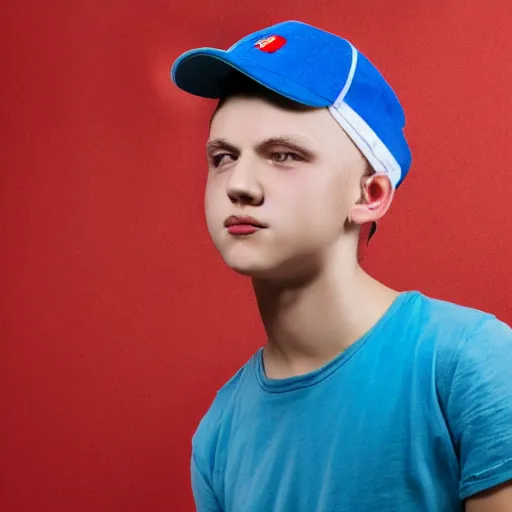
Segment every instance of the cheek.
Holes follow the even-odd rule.
[[[328,179],[324,176],[308,176],[308,177],[290,184],[285,190],[284,204],[293,205],[289,210],[291,220],[295,219],[298,228],[310,231],[321,231],[336,229],[343,226],[348,213],[348,206],[346,180],[336,176]]]
[[[350,205],[350,198],[351,192],[350,177],[348,173],[336,172],[330,178],[327,182],[325,194],[325,203],[329,206],[330,212],[343,225],[349,213]]]
[[[225,200],[225,193],[223,188],[216,182],[208,178],[204,193],[204,209],[207,226],[210,233],[214,238],[216,228],[218,231],[219,222],[223,222],[226,213],[224,208]]]
[[[342,176],[335,176],[332,180],[328,189],[327,194],[326,202],[329,206],[332,212],[333,216],[337,218],[341,226],[343,227],[348,216],[350,204],[349,195],[349,185],[346,178]]]

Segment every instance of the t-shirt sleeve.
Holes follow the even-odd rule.
[[[196,509],[197,512],[222,512],[212,488],[206,465],[201,463],[201,459],[195,451],[193,450],[191,460],[191,476],[192,488]]]
[[[494,317],[490,317],[477,327],[461,347],[455,360],[446,412],[449,425],[459,454],[461,475],[460,490],[460,497],[463,501],[472,495],[508,481],[512,479],[512,329]]]

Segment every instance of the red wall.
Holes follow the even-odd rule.
[[[210,105],[173,89],[167,75],[174,57],[189,47],[206,44],[226,47],[247,32],[290,17],[310,22],[348,37],[379,66],[397,90],[408,113],[408,131],[415,163],[365,261],[372,274],[397,288],[417,288],[428,294],[491,311],[512,324],[512,278],[509,271],[512,224],[512,141],[510,127],[512,120],[512,2],[493,0],[378,0],[298,2],[208,1],[111,0],[70,2],[3,0],[1,9],[0,152],[0,511],[192,511],[188,466],[191,435],[218,387],[265,341],[248,281],[227,271],[209,241],[203,219],[202,196],[205,174],[203,150]]]

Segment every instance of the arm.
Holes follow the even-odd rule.
[[[512,512],[512,483],[507,483],[469,498],[466,503],[465,512]]]
[[[466,512],[512,512],[512,328],[492,317],[481,324],[460,349],[454,365],[447,405],[447,420],[459,455],[461,476],[460,491],[460,499],[466,502]]]
[[[204,464],[201,464],[196,453],[193,450],[191,462],[191,477],[193,494],[197,512],[223,512],[217,500],[212,488],[210,480],[207,475],[208,475],[207,469]]]

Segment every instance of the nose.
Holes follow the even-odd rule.
[[[240,157],[233,168],[227,186],[227,193],[230,200],[234,204],[257,206],[262,204],[264,199],[263,188],[258,179],[257,164],[249,158],[244,158]]]

